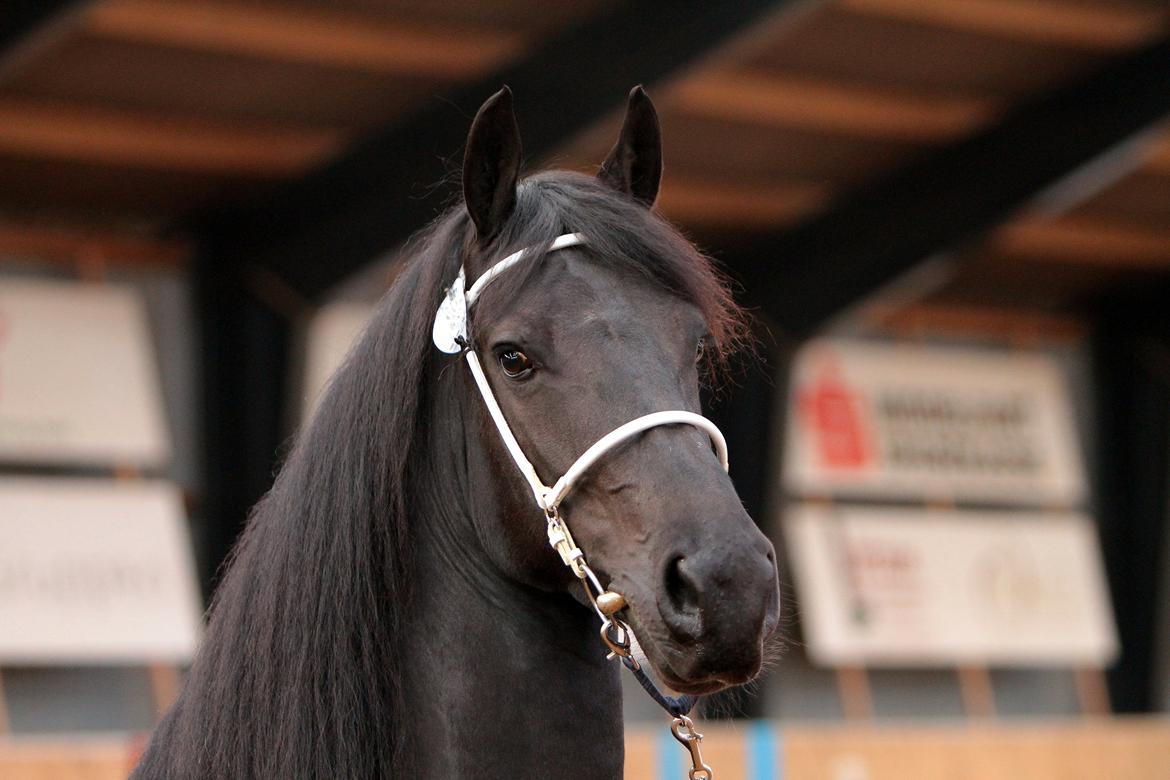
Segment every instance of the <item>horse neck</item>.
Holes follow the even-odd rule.
[[[459,510],[457,501],[445,501],[443,508],[416,522],[410,607],[403,621],[403,731],[409,772],[416,777],[569,777],[611,780],[622,777],[624,744],[618,664],[606,660],[597,632],[596,616],[564,592],[550,592],[521,584],[496,566],[478,536],[470,511],[499,511],[493,497],[477,494],[475,510]],[[511,521],[542,523],[538,511]],[[460,430],[450,446],[471,446]],[[463,418],[456,410],[446,420]]]

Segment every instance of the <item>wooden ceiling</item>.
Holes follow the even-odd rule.
[[[1047,208],[1043,198],[962,254],[954,276],[926,297],[935,305],[963,305],[980,304],[1054,312],[1072,311],[1096,298],[1103,289],[1134,288],[1170,274],[1170,132],[1163,130],[1142,138],[1103,171],[1098,172],[1086,182],[1071,182],[1073,202],[1059,204],[1056,209]]]
[[[340,155],[365,134],[409,116],[453,85],[485,79],[546,36],[604,10],[616,0],[552,3],[529,0],[344,0],[100,0],[58,17],[0,59],[0,208],[10,235],[17,224],[66,235],[103,233],[121,241],[161,238],[204,208],[257,201],[284,181],[300,177]],[[1019,104],[1084,76],[1115,57],[1167,34],[1170,12],[1163,0],[838,0],[790,4],[667,83],[649,85],[662,115],[668,167],[659,208],[711,248],[748,244],[754,235],[781,230],[828,208],[844,193],[994,124]],[[957,249],[950,277],[922,293],[923,305],[1068,310],[1104,285],[1128,283],[1170,270],[1170,134],[1151,133],[1104,176],[1067,186],[1074,195],[1022,215],[978,245]],[[616,113],[587,128],[544,163],[589,169],[605,156],[621,119]]]
[[[327,0],[99,0],[56,18],[0,60],[0,208],[9,218],[95,227],[147,235],[160,233],[197,209],[260,198],[280,181],[298,177],[335,157],[368,130],[391,123],[456,83],[479,77],[509,62],[550,31],[600,9],[608,0],[557,4],[528,0],[340,3]]]
[[[1084,335],[1084,315],[1107,294],[1120,295],[1137,292],[1153,283],[1170,281],[1170,128],[1154,128],[1038,198],[1018,214],[971,245],[937,260],[933,272],[908,281],[907,289],[895,288],[886,300],[880,295],[859,308],[852,322],[912,334],[928,332],[993,333],[1013,338],[1021,333],[1066,340]]]
[[[993,124],[1022,101],[1060,87],[1102,65],[1109,58],[1165,35],[1170,16],[1163,2],[1073,2],[1069,0],[842,0],[787,14],[656,92],[665,127],[667,172],[659,208],[713,248],[750,241],[753,233],[783,229],[828,208],[840,194]],[[911,299],[915,322],[957,325],[956,308],[969,312],[961,321],[982,329],[1010,324],[1008,319],[987,316],[983,309],[1028,309],[1041,312],[1066,312],[1105,288],[1170,272],[1170,135],[1147,138],[1127,155],[1131,171],[1095,192],[1093,182],[1072,182],[1073,198],[1065,214],[1027,214],[1000,229],[979,246],[961,249],[951,270]],[[582,134],[562,156],[582,168],[603,155],[620,119],[616,116]],[[895,306],[876,306],[885,318],[907,313],[905,297]]]
[[[1060,0],[841,0],[779,15],[771,25],[734,44],[655,93],[663,115],[668,170],[662,210],[686,224],[710,223],[720,228],[771,228],[802,218],[838,194],[911,159],[984,128],[1027,97],[1059,87],[1116,54],[1164,34],[1170,14],[1161,2],[1075,2]],[[617,117],[583,135],[565,154],[565,159],[582,165],[603,155],[619,121]],[[738,189],[744,198],[724,198],[728,187]]]

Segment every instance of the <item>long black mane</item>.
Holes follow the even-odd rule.
[[[447,483],[465,478],[450,465],[432,462],[427,447],[435,386],[452,360],[432,347],[430,333],[434,310],[461,263],[475,255],[474,229],[462,205],[453,207],[411,244],[407,265],[378,308],[372,322],[330,384],[314,416],[296,442],[273,487],[255,509],[214,600],[206,637],[179,702],[159,727],[137,776],[155,778],[372,778],[402,772],[400,684],[408,661],[401,651],[402,609],[409,596],[412,529],[434,509],[433,474],[442,473]],[[522,247],[540,247],[566,231],[586,233],[591,255],[623,272],[648,278],[701,307],[715,342],[708,352],[716,361],[743,336],[743,322],[719,274],[689,242],[655,214],[590,177],[566,172],[536,174],[520,183],[516,209],[484,255],[495,260]],[[506,302],[498,292],[478,314],[487,317]],[[543,259],[535,252],[530,268]]]

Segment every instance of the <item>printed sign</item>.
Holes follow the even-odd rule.
[[[198,639],[201,609],[178,490],[166,483],[119,483],[94,479],[0,478],[0,664],[187,662],[192,656]]]
[[[168,459],[170,447],[156,367],[143,305],[132,290],[115,286],[5,279],[0,286],[0,461],[45,464],[128,465],[143,467],[162,465]]]
[[[372,316],[374,307],[366,304],[345,302],[330,304],[322,308],[313,319],[309,327],[306,342],[305,378],[302,399],[302,413],[305,420],[311,414],[329,380],[340,365]]]
[[[1085,500],[1086,483],[1063,377],[1054,361],[1043,355],[840,341],[814,342],[801,353],[794,368],[785,456],[785,485],[797,495],[889,498],[1073,506]]]
[[[967,511],[803,505],[792,507],[784,525],[802,605],[803,622],[811,658],[822,665],[933,666],[967,664],[1106,666],[1116,655],[1118,647],[1093,525],[1083,514],[1004,511]]]

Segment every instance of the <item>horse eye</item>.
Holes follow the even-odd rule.
[[[499,354],[498,358],[501,366],[505,374],[511,378],[519,378],[528,375],[533,369],[533,365],[531,359],[524,353],[515,349],[507,349]]]
[[[700,338],[697,343],[695,357],[695,361],[697,362],[701,361],[704,356],[706,349],[706,339]]]

